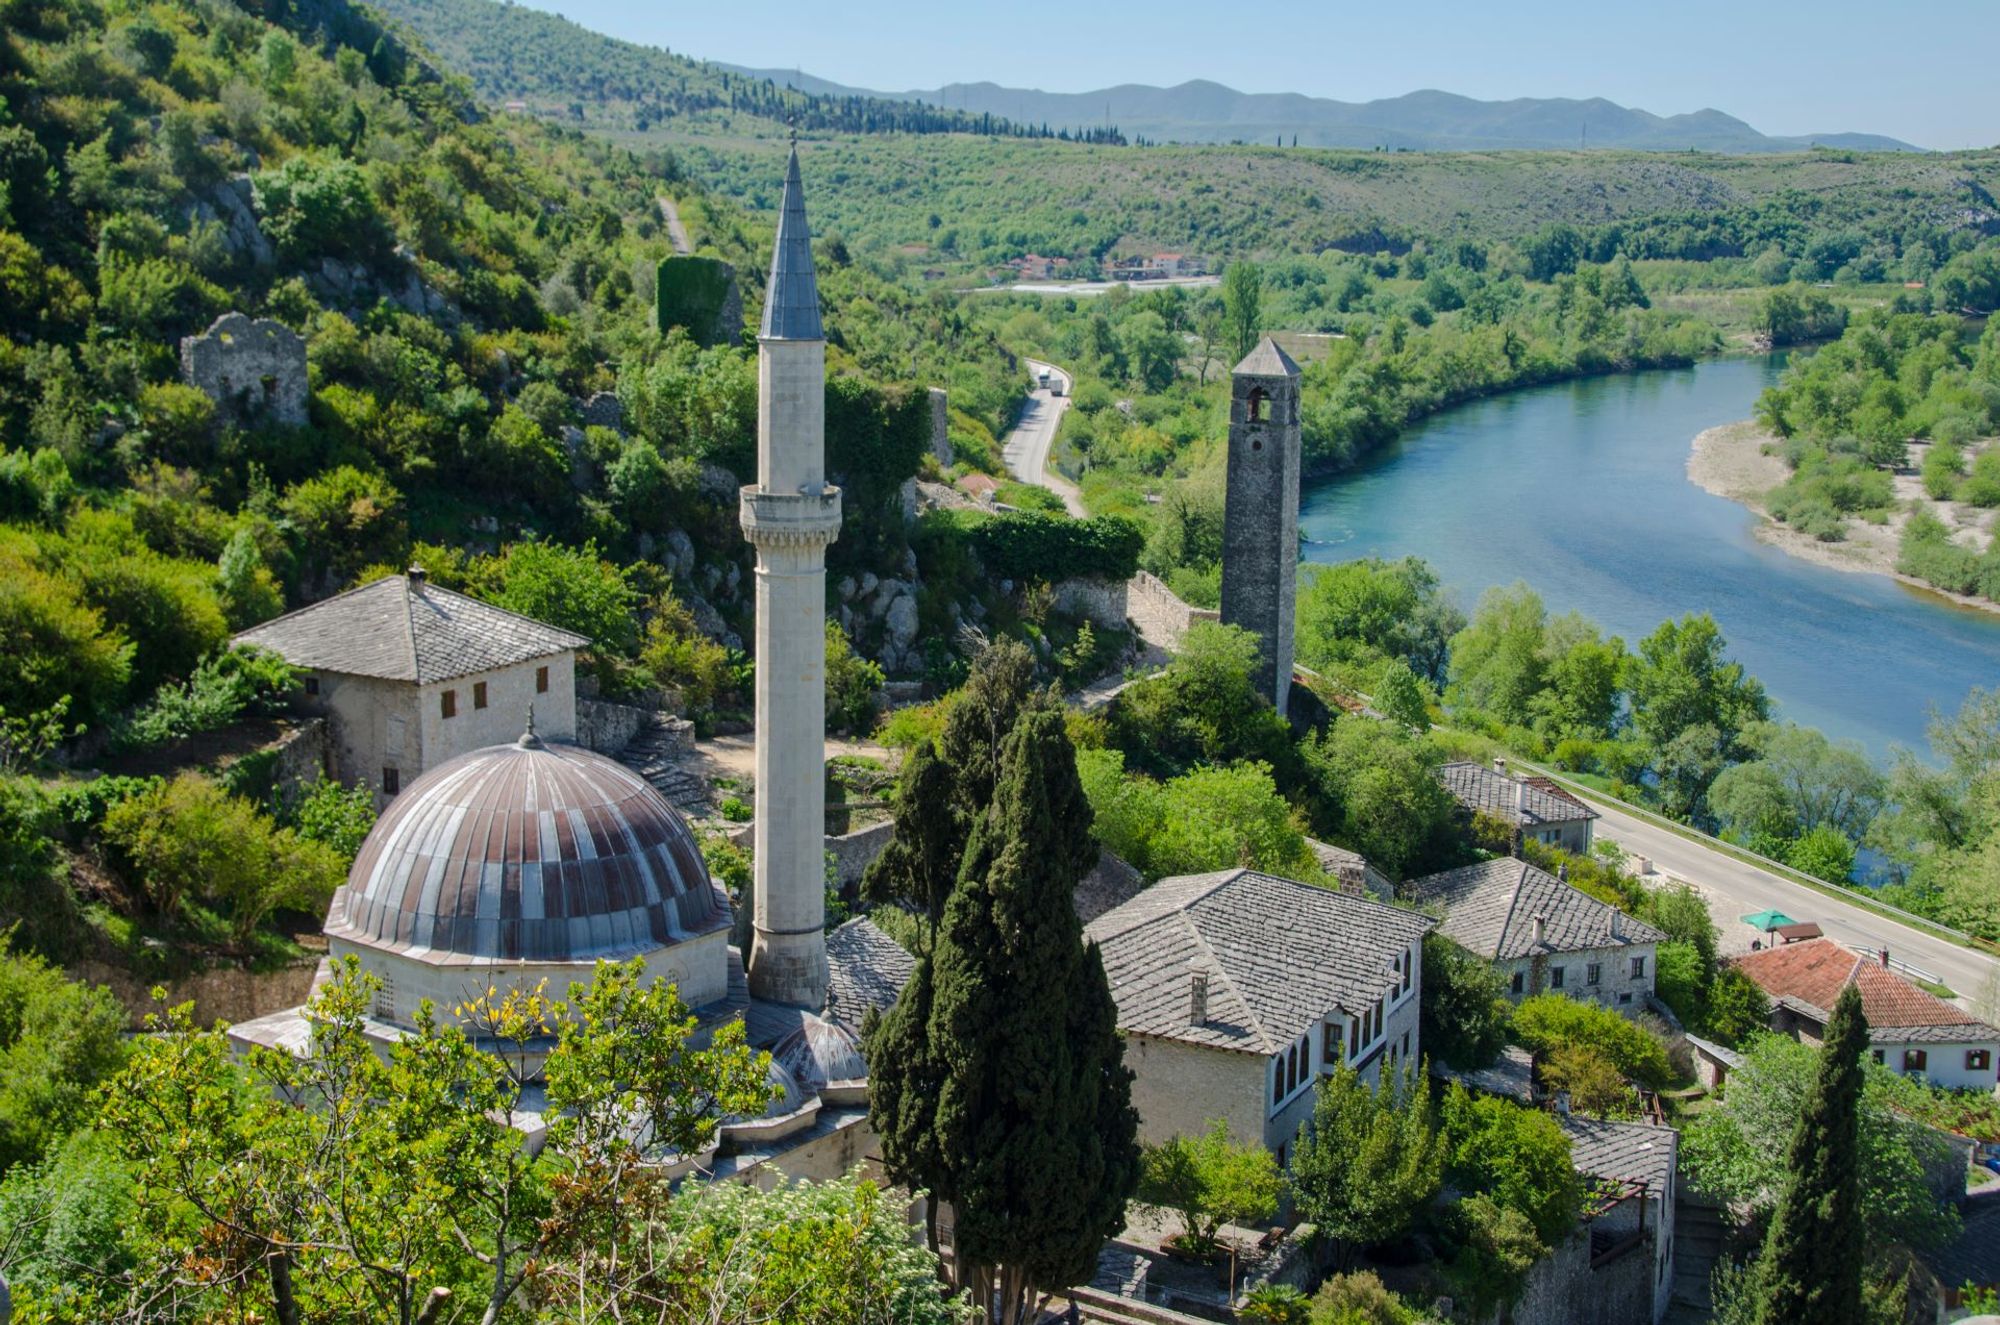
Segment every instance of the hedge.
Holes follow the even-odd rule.
[[[963,544],[973,549],[988,574],[999,580],[1056,582],[1083,575],[1121,581],[1135,575],[1145,539],[1143,530],[1131,520],[1113,515],[1079,520],[1042,512],[1006,512],[991,514],[965,511],[939,512],[928,514],[918,541],[939,552],[942,544]]]

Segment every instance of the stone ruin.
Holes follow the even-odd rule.
[[[243,425],[303,426],[307,421],[308,378],[305,340],[282,323],[269,319],[254,319],[237,311],[220,316],[204,334],[185,337],[180,343],[182,374],[187,383],[208,395],[218,407],[218,416]]]
[[[740,344],[743,330],[743,299],[733,264],[717,259],[697,256],[670,256],[659,263],[656,278],[656,326],[663,335],[681,326],[702,346]]]
[[[586,427],[594,426],[606,428],[623,433],[624,425],[622,404],[615,393],[607,391],[598,391],[579,403],[579,413],[582,425]]]
[[[949,436],[948,402],[946,389],[934,387],[929,389],[929,399],[931,418],[930,451],[941,466],[948,467],[954,463],[954,453]]]

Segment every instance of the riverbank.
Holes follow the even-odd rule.
[[[1781,440],[1751,420],[1744,420],[1707,429],[1694,437],[1687,466],[1688,479],[1703,490],[1745,506],[1760,518],[1754,534],[1759,541],[1802,560],[1844,572],[1885,576],[1922,593],[1964,607],[2000,615],[2000,602],[1946,592],[1896,569],[1902,532],[1912,501],[1935,509],[1952,504],[1932,502],[1924,493],[1917,473],[1925,446],[1913,444],[1911,466],[1893,475],[1897,508],[1883,525],[1850,519],[1844,540],[1827,543],[1772,519],[1764,503],[1765,496],[1789,477],[1789,469],[1777,451]],[[1953,511],[1937,511],[1953,526]]]

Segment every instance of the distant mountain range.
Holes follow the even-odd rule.
[[[1073,95],[1005,87],[989,82],[950,85],[929,91],[885,92],[848,87],[793,70],[751,69],[719,63],[718,68],[813,95],[907,101],[1055,127],[1114,125],[1125,134],[1156,141],[1290,143],[1294,134],[1301,146],[1435,150],[1562,149],[1582,146],[1644,150],[1700,150],[1735,153],[1800,151],[1814,145],[1855,150],[1923,150],[1887,136],[1848,132],[1788,137],[1764,135],[1742,120],[1712,109],[1664,117],[1602,99],[1530,98],[1487,102],[1432,89],[1359,104],[1296,94],[1250,94],[1202,79],[1167,88],[1131,83]]]

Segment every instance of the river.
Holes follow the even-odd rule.
[[[1428,560],[1469,612],[1485,588],[1525,580],[1555,613],[1575,609],[1634,645],[1664,619],[1706,609],[1717,619],[1735,656],[1762,680],[1784,717],[1860,743],[1879,759],[1897,744],[1927,753],[1925,727],[1932,707],[1954,713],[1971,687],[2000,685],[2000,616],[1957,607],[1884,577],[1835,571],[1793,558],[1755,540],[1753,514],[1692,484],[1684,473],[1693,437],[1706,428],[1750,416],[1754,399],[1782,368],[1782,355],[1712,360],[1687,369],[1597,378],[1524,390],[1453,409],[1410,428],[1399,442],[1361,470],[1308,485],[1300,503],[1306,561],[1418,555]]]

